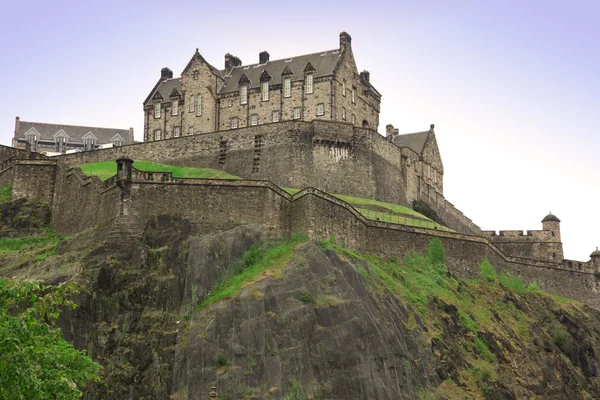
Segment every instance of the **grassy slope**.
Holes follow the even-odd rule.
[[[12,190],[12,186],[0,186],[0,203],[2,203],[6,202],[10,200]]]
[[[149,161],[134,161],[134,167],[141,171],[164,172],[172,172],[174,177],[179,178],[201,178],[224,179],[240,179],[240,178],[222,171],[206,168],[179,167],[162,164]],[[98,176],[102,180],[106,180],[116,174],[116,161],[101,162],[81,165],[79,166],[85,174],[89,176],[94,175]]]

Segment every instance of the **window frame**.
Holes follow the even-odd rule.
[[[175,126],[173,129],[173,137],[176,138],[180,137],[181,135],[181,127],[179,126]]]
[[[352,104],[355,104],[355,89],[356,88],[352,87],[351,92],[351,100]]]
[[[202,109],[203,105],[202,96],[201,94],[197,94],[196,109],[196,116],[198,117],[202,116]]]
[[[324,116],[325,114],[324,103],[318,103],[316,107],[316,115],[319,116]]]
[[[156,119],[160,119],[161,117],[161,104],[162,103],[158,102],[154,104],[154,118]]]
[[[247,105],[248,103],[248,85],[245,84],[240,86],[239,94],[240,96],[240,104],[243,105]]]
[[[283,79],[285,80],[284,81],[283,90],[284,98],[290,98],[291,96],[291,78],[287,77]]]
[[[347,111],[345,107],[342,107],[342,120],[345,121],[347,120]]]
[[[230,121],[230,128],[233,129],[237,129],[239,127],[238,118],[236,117],[232,117]]]
[[[162,140],[161,139],[162,133],[161,129],[155,129],[154,132],[154,141]],[[87,149],[87,145],[86,143],[86,147]],[[86,140],[88,140],[87,138]],[[91,140],[93,140],[92,138]]]
[[[345,80],[343,80],[342,85],[342,94],[345,98],[346,96],[346,84]]]
[[[257,126],[258,124],[258,114],[251,114],[250,117],[250,125],[253,126]]]
[[[179,113],[179,100],[173,100],[172,103],[172,116],[177,116]]]
[[[305,94],[313,94],[314,92],[314,75],[311,73],[310,73],[306,75],[305,82]]]
[[[272,122],[277,123],[275,122],[280,122],[280,112],[278,111],[273,111],[272,114]]]
[[[293,110],[293,118],[294,120],[301,119],[301,107],[294,107]]]
[[[189,96],[189,112],[193,112],[195,111],[194,96],[195,95],[191,94]]]
[[[269,82],[267,81],[265,81],[261,83],[261,87],[262,101],[269,101]]]

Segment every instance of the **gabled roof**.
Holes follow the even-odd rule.
[[[164,99],[169,99],[174,89],[179,93],[181,93],[181,78],[171,78],[161,82],[148,97],[144,103],[144,105],[151,104],[156,95],[160,95]]]
[[[410,149],[417,153],[417,154],[422,155],[430,131],[420,132],[400,135],[393,137],[393,143],[400,147],[405,147]]]
[[[212,73],[222,78],[222,75],[221,71],[216,68],[206,61],[202,55],[199,52],[198,48],[197,47],[195,52],[186,66],[182,72],[182,75],[190,68],[194,60],[197,60],[206,63],[209,67],[210,68]]]
[[[234,67],[229,71],[222,71],[225,81],[219,93],[225,93],[238,91],[240,79],[244,74],[250,82],[249,89],[260,87],[260,77],[265,72],[272,76],[271,84],[282,84],[282,74],[286,68],[293,74],[293,80],[303,80],[306,68],[310,64],[309,70],[314,70],[315,76],[328,76],[333,75],[338,60],[341,56],[339,49],[335,49],[306,55],[271,61],[264,64],[254,64],[243,66]]]
[[[68,142],[78,142],[83,143],[83,137],[93,137],[97,139],[97,144],[112,143],[111,139],[116,135],[120,135],[124,144],[130,144],[129,129],[120,129],[92,127],[42,123],[36,122],[30,122],[21,120],[19,124],[19,132],[17,132],[19,139],[25,139],[25,134],[29,131],[36,131],[39,135],[38,140],[54,141],[56,136],[63,133],[68,136]]]

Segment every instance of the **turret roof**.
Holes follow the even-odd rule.
[[[596,249],[596,250],[591,253],[590,258],[600,257],[600,251],[597,246]]]
[[[542,223],[547,222],[561,222],[559,218],[550,212],[547,216],[546,215],[542,221],[541,221]]]

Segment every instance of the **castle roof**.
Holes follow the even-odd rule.
[[[292,81],[303,80],[305,75],[305,70],[309,64],[312,71],[316,77],[329,76],[333,75],[341,53],[339,49],[334,49],[311,54],[270,61],[263,64],[255,64],[238,66],[233,68],[229,71],[222,71],[225,81],[219,93],[224,93],[235,92],[239,90],[239,82],[244,74],[249,81],[249,89],[260,87],[260,78],[265,70],[272,78],[269,84],[282,84],[283,79],[282,75],[287,68],[291,73],[292,77]]]
[[[22,121],[19,121],[19,130],[17,133],[19,139],[26,139],[27,133],[33,133],[38,136],[37,140],[54,142],[56,137],[61,136],[66,137],[68,142],[78,142],[83,143],[84,138],[96,138],[96,144],[101,144],[110,143],[115,140],[119,140],[126,144],[130,144],[130,133],[129,129],[119,129],[69,125]]]
[[[541,221],[542,223],[547,222],[561,222],[560,219],[551,213],[550,212],[547,216],[546,215],[542,221]]]
[[[597,246],[596,249],[596,250],[591,253],[590,258],[600,257],[600,251]]]
[[[404,147],[408,148],[421,155],[425,146],[430,131],[421,132],[399,135],[395,136],[393,139],[393,143],[400,147]]]
[[[172,79],[167,79],[161,82],[150,95],[149,95],[144,104],[145,106],[151,102],[158,96],[162,97],[162,101],[168,101],[174,89],[181,94],[181,78],[170,78]]]

